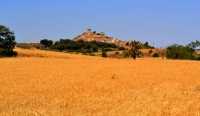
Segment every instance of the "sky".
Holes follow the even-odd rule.
[[[0,24],[10,28],[15,34],[17,42],[38,42],[42,39],[49,39],[57,42],[60,39],[73,39],[84,32],[89,28],[93,31],[100,32],[104,32],[108,36],[117,38],[126,41],[135,40],[143,42],[147,42],[151,45],[157,47],[164,47],[173,44],[187,45],[189,43],[193,41],[200,40],[200,0],[1,0],[0,5]]]

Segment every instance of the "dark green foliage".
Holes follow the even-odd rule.
[[[91,43],[95,44],[98,48],[117,48],[117,46],[115,44],[111,43],[99,42],[95,41],[91,41]]]
[[[124,50],[123,53],[124,58],[130,57],[130,53],[131,54],[129,50]]]
[[[195,57],[194,60],[200,60],[200,55],[199,55]]]
[[[110,48],[103,48],[103,50],[107,52],[108,51],[112,51],[112,49]]]
[[[119,47],[119,50],[125,50],[125,48],[123,47]]]
[[[83,52],[82,55],[89,55],[87,53]]]
[[[158,53],[154,53],[153,56],[154,57],[159,57],[159,54]]]
[[[188,47],[192,49],[194,53],[196,47],[200,46],[200,43],[197,39],[196,42],[192,42],[187,45],[186,47]]]
[[[10,31],[9,28],[2,25],[0,25],[0,57],[6,57],[4,56],[8,57],[15,56],[18,54],[12,50],[14,49],[14,48],[16,44],[15,39],[14,32]]]
[[[167,47],[166,56],[168,59],[192,59],[195,57],[193,56],[194,50],[193,49],[187,46],[177,45],[178,44],[174,44],[172,45]]]
[[[129,42],[128,42],[124,45],[129,46]]]
[[[152,49],[150,49],[149,52],[150,56],[153,52]]]
[[[89,53],[90,56],[95,56],[95,54],[93,53]]]
[[[106,51],[103,50],[102,53],[102,57],[107,57],[107,55]]]
[[[131,50],[130,54],[131,52],[131,57],[134,58],[135,61],[136,57],[136,56],[140,56],[141,52],[140,54],[139,49],[141,49],[142,45],[141,42],[137,41],[131,41],[133,42],[129,43],[129,45],[131,48],[130,52]]]
[[[140,57],[143,56],[143,53],[138,50],[141,49],[143,45],[141,42],[137,41],[130,41],[132,42],[127,42],[126,45],[128,45],[130,48],[130,50],[125,50],[123,51],[123,55],[126,59],[126,57],[130,57],[131,56],[135,61],[136,57]]]
[[[155,48],[151,46],[147,43],[149,42],[145,42],[143,45],[143,48],[149,49],[153,49]]]
[[[51,48],[53,49],[57,49],[61,51],[75,52],[88,53],[98,52],[98,49],[103,48],[104,51],[111,51],[112,49],[118,47],[114,44],[106,43],[102,42],[98,42],[94,41],[89,42],[82,40],[78,40],[77,42],[69,39],[60,39],[60,40],[55,42],[55,43]]]
[[[45,46],[43,47],[51,47],[53,45],[53,41],[52,40],[44,39],[39,42],[43,45]]]
[[[97,45],[93,44],[92,45],[91,47],[93,51],[97,52],[98,50],[98,49]]]
[[[145,47],[149,46],[148,42],[145,42],[144,45]]]
[[[114,53],[117,55],[120,53],[117,51]]]
[[[140,52],[136,55],[139,57],[143,57],[144,53],[143,55],[143,52],[139,51]]]
[[[17,52],[12,50],[5,50],[7,51],[3,51],[4,56],[9,57],[17,56]]]
[[[196,57],[195,56],[195,51],[196,47],[200,46],[200,42],[196,40],[196,42],[192,42],[185,46],[180,45],[176,44],[174,44],[172,45],[167,47],[166,56],[168,59],[192,59],[196,60],[194,59],[198,60],[200,58]]]

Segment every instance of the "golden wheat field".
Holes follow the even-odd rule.
[[[130,59],[113,59],[72,54],[35,50],[26,50],[16,49],[22,56],[15,58],[0,58],[0,115],[3,116],[19,116],[23,115],[30,116],[107,116],[164,116],[168,115],[175,116],[200,116],[200,62],[196,61],[180,60],[167,60],[148,58],[138,59],[134,60]]]

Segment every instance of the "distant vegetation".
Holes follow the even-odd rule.
[[[153,56],[154,57],[159,57],[159,54],[158,53],[154,53]]]
[[[44,48],[48,48],[54,50],[64,51],[68,52],[72,52],[85,53],[85,54],[89,53],[98,52],[100,49],[102,52],[102,48],[105,51],[112,51],[112,50],[117,48],[117,46],[115,44],[111,43],[97,42],[95,41],[87,42],[83,40],[78,40],[77,42],[69,39],[60,39],[60,40],[55,42],[54,44],[50,44],[51,42],[51,40],[43,39],[45,40],[41,40],[40,43],[44,45]]]
[[[12,50],[14,49],[14,48],[16,44],[15,39],[14,32],[10,31],[11,30],[7,27],[2,25],[0,25],[0,57],[8,57],[15,56],[18,54]]]
[[[44,39],[39,42],[43,45],[44,45],[45,49],[47,47],[52,47],[53,43],[53,41],[52,40]]]
[[[195,52],[195,49],[200,46],[200,42],[197,40],[194,42],[192,42],[185,46],[181,45],[175,44],[170,45],[164,48],[155,48],[151,46],[147,42],[141,43],[143,42],[135,41],[127,42],[125,47],[119,46],[113,43],[109,43],[93,41],[88,42],[88,41],[81,40],[75,41],[68,39],[60,39],[59,41],[53,42],[52,40],[44,39],[43,39],[38,43],[28,45],[23,43],[20,43],[16,44],[14,33],[7,27],[2,25],[0,25],[0,57],[8,57],[17,56],[17,52],[13,51],[15,45],[22,48],[28,48],[35,47],[38,49],[47,50],[58,51],[67,52],[82,53],[83,55],[87,55],[94,56],[96,52],[102,52],[101,56],[103,57],[107,57],[109,56],[118,58],[122,57],[127,58],[127,57],[131,57],[136,60],[136,57],[144,57],[144,53],[140,51],[142,50],[140,49],[149,49],[149,50],[145,55],[147,54],[152,57],[157,57],[161,56],[163,60],[166,56],[167,59],[179,59],[184,60],[182,59],[193,60],[200,60],[200,55]],[[114,51],[113,55],[108,55],[107,52],[110,51]],[[122,52],[122,54],[119,53],[120,49]]]
[[[189,44],[185,46],[180,45],[176,44],[171,45],[167,47],[166,56],[168,59],[186,59],[195,60],[199,60],[199,58],[200,56],[195,53],[195,49],[199,46],[200,46],[200,42],[196,40],[196,42],[192,42]]]
[[[199,60],[200,58],[200,56],[196,54],[195,53],[195,48],[199,46],[200,46],[200,45],[199,41],[193,42],[192,42],[186,46],[185,46],[174,44],[164,48],[156,48],[156,49],[148,44],[148,42],[142,43],[138,41],[135,41],[127,42],[126,45],[128,48],[121,47],[116,45],[112,43],[99,42],[93,41],[88,42],[83,40],[78,40],[77,42],[69,39],[61,39],[53,44],[53,42],[52,40],[44,39],[39,42],[44,46],[40,49],[47,49],[61,51],[72,52],[81,53],[84,55],[88,55],[88,54],[92,56],[96,52],[101,51],[102,53],[102,57],[107,57],[107,51],[117,51],[121,50],[123,51],[122,54],[124,58],[131,57],[134,59],[136,59],[136,57],[142,57],[143,55],[143,53],[139,50],[142,49],[151,49],[147,52],[150,54],[150,57],[153,52],[152,49],[155,49],[156,52],[151,56],[153,57],[157,57],[161,56],[163,60],[165,57],[169,59],[184,59]],[[119,56],[119,52],[118,52],[113,55],[112,56],[112,57]]]

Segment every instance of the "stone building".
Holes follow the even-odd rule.
[[[97,33],[94,31],[93,33],[90,28],[89,30],[88,28],[87,32],[85,32],[81,35],[78,36],[74,38],[74,41],[82,40],[87,41],[93,41],[102,42],[109,43],[113,43],[119,46],[125,46],[126,42],[124,41],[118,40],[117,38],[113,38],[108,36],[106,36],[104,32]]]

